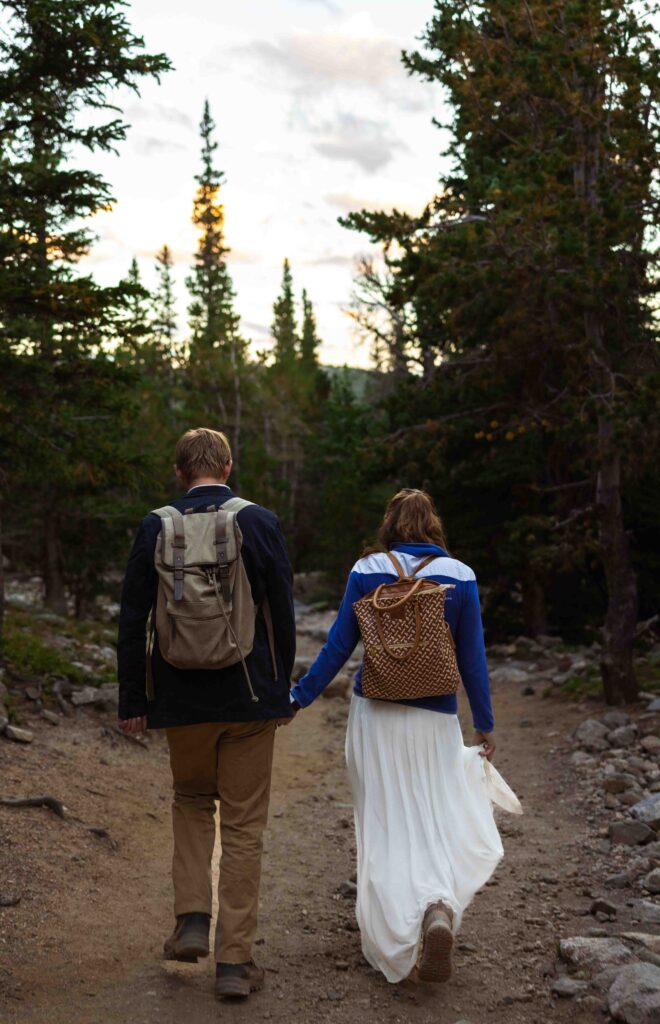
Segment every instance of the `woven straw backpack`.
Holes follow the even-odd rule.
[[[446,594],[454,585],[437,583],[427,578],[415,578],[418,572],[438,556],[428,556],[407,576],[394,553],[386,552],[396,570],[398,579],[394,583],[381,585],[353,604],[364,645],[364,657],[361,684],[364,697],[391,700],[404,700],[454,694],[460,683],[453,639],[444,612]]]

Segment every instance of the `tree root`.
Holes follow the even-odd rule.
[[[61,818],[65,818],[66,814],[66,809],[62,802],[50,795],[39,796],[26,798],[0,798],[0,806],[21,807],[33,807],[44,806],[48,808]]]

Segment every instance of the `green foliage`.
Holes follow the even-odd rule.
[[[47,676],[62,676],[77,684],[83,683],[83,673],[59,650],[46,642],[34,633],[30,623],[20,625],[13,615],[9,614],[6,621],[3,642],[3,652],[4,660],[10,672],[20,677]]]

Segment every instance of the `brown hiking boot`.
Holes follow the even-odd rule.
[[[447,981],[451,974],[451,958],[453,942],[453,934],[452,929],[453,913],[451,909],[444,904],[440,902],[429,907],[425,914],[422,927],[422,945],[418,965],[417,976],[420,981],[436,983]]]
[[[215,994],[217,998],[224,999],[228,998],[241,999],[246,999],[251,992],[260,990],[264,987],[265,974],[264,970],[256,965],[253,960],[241,964],[217,963],[216,968]]]
[[[195,963],[199,957],[207,957],[209,953],[209,930],[211,918],[209,914],[195,912],[181,915],[176,918],[176,924],[173,933],[164,943],[164,954],[166,959]]]

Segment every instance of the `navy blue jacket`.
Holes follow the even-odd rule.
[[[197,723],[263,720],[291,716],[289,691],[296,641],[291,568],[278,520],[274,513],[258,505],[250,505],[238,512],[238,523],[243,536],[242,555],[255,602],[259,607],[268,597],[273,623],[278,674],[275,680],[263,612],[258,612],[254,648],[246,660],[258,704],[250,701],[241,664],[220,670],[182,670],[167,663],[160,654],[156,632],[152,661],[155,700],[147,702],[146,694],[146,633],[149,614],[156,600],[158,580],[154,559],[157,538],[161,528],[161,518],[151,513],[140,524],[129,559],[122,591],[118,643],[119,719],[146,716],[149,728],[165,728]],[[235,495],[226,485],[204,485],[193,489],[184,497],[171,503],[183,512],[186,508],[205,509],[212,504],[218,507]]]

